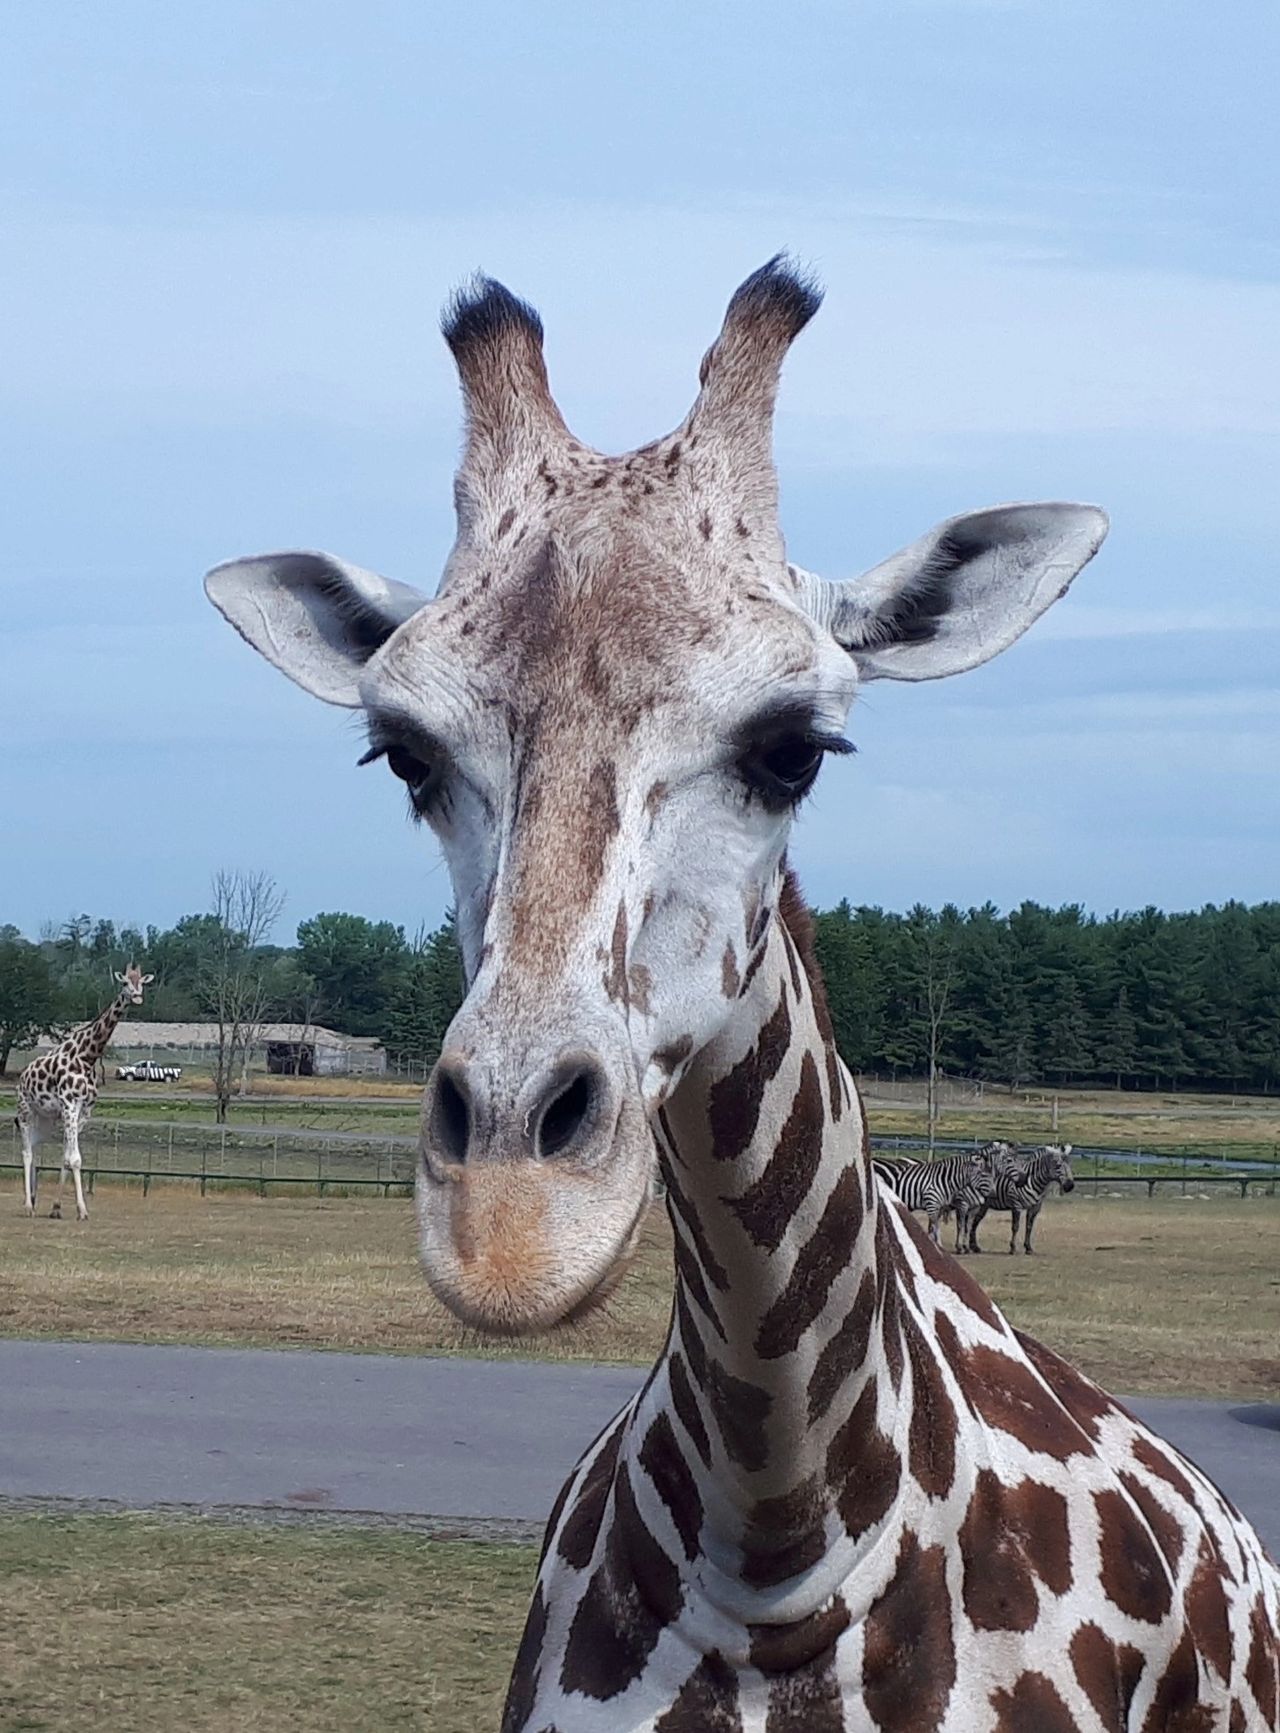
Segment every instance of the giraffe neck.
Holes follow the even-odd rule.
[[[79,1053],[86,1066],[91,1067],[103,1053],[120,1019],[130,1002],[127,992],[123,991],[104,1009],[94,1021],[72,1038],[77,1044]]]
[[[896,1296],[896,1241],[878,1207],[857,1093],[835,1053],[820,980],[810,976],[787,924],[773,921],[762,955],[752,963],[730,1028],[697,1058],[659,1119],[659,1140],[676,1245],[676,1298],[668,1350],[636,1416],[641,1460],[661,1494],[664,1476],[643,1460],[651,1426],[664,1406],[696,1492],[702,1580],[722,1611],[747,1625],[804,1619],[826,1605],[876,1539],[902,1485],[896,1382],[886,1375],[881,1317]],[[792,907],[792,924],[809,917]]]

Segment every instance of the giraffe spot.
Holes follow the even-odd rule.
[[[790,1672],[830,1654],[839,1638],[850,1625],[850,1615],[843,1599],[837,1594],[825,1607],[797,1621],[779,1624],[752,1624],[747,1627],[750,1640],[749,1662],[763,1672]]]
[[[800,1251],[785,1289],[763,1315],[755,1340],[755,1352],[763,1359],[776,1359],[794,1352],[804,1334],[822,1312],[836,1279],[847,1266],[857,1232],[861,1211],[861,1191],[857,1170],[847,1167],[834,1186],[815,1229]]]
[[[645,798],[645,808],[651,819],[665,802],[669,792],[669,784],[665,781],[660,780],[654,782]]]
[[[739,998],[745,997],[754,979],[764,960],[767,948],[763,944],[759,945],[749,957],[739,993]]]
[[[1142,1726],[1142,1733],[1213,1733],[1221,1726],[1216,1708],[1200,1701],[1200,1671],[1194,1644],[1189,1633],[1184,1629],[1157,1684],[1153,1698]]]
[[[945,1552],[941,1546],[921,1547],[915,1534],[908,1530],[902,1535],[894,1576],[866,1616],[863,1668],[863,1695],[868,1714],[882,1733],[933,1733],[945,1716],[956,1677],[951,1601],[947,1586]]]
[[[754,1245],[771,1252],[777,1249],[795,1215],[807,1197],[818,1171],[823,1149],[823,1107],[816,1067],[810,1054],[804,1054],[796,1095],[774,1153],[757,1180],[740,1197],[724,1199]]]
[[[1174,1516],[1162,1506],[1144,1484],[1131,1474],[1121,1470],[1118,1476],[1121,1484],[1143,1516],[1168,1564],[1171,1572],[1175,1574],[1182,1554],[1184,1539],[1182,1526]]]
[[[1141,1651],[1131,1645],[1114,1641],[1095,1623],[1087,1623],[1079,1628],[1072,1637],[1069,1652],[1076,1679],[1108,1733],[1128,1733],[1131,1706],[1145,1668],[1145,1660]]]
[[[603,984],[607,995],[612,1002],[628,1004],[628,977],[626,961],[628,926],[625,903],[620,900],[615,919],[610,948],[611,967],[605,976]]]
[[[1037,1577],[1055,1594],[1065,1594],[1072,1581],[1068,1511],[1065,1498],[1055,1489],[1026,1478],[1014,1487],[1005,1486],[990,1469],[979,1469],[974,1490],[958,1535],[962,1567],[962,1595],[965,1612],[976,1629],[1026,1632],[1033,1628],[1039,1613],[1039,1596],[1034,1582]]]
[[[504,537],[510,530],[515,521],[516,512],[514,507],[508,507],[502,514],[497,525],[496,534],[499,539]]]
[[[748,526],[742,516],[738,516],[735,522],[735,531],[739,537],[745,539],[750,536],[750,531]]]
[[[741,983],[737,965],[736,955],[732,941],[728,939],[722,961],[722,993],[728,999],[735,999],[738,995]]]
[[[982,1345],[963,1348],[950,1322],[939,1313],[936,1324],[948,1360],[969,1406],[985,1424],[1014,1437],[1027,1448],[1062,1461],[1088,1453],[1083,1433],[1024,1362]]]
[[[875,1281],[869,1269],[864,1275],[852,1308],[819,1354],[809,1381],[807,1392],[808,1421],[811,1427],[825,1416],[836,1396],[866,1356],[875,1301]]]
[[[614,1482],[614,1519],[607,1531],[603,1559],[591,1577],[572,1620],[561,1665],[561,1688],[604,1702],[619,1694],[639,1677],[665,1629],[679,1613],[683,1595],[677,1568],[646,1528],[635,1505],[625,1464],[618,1466]]]
[[[1247,1733],[1247,1723],[1244,1709],[1239,1700],[1233,1698],[1231,1706],[1228,1733]]]
[[[1233,1657],[1230,1609],[1223,1585],[1223,1571],[1206,1537],[1201,1536],[1196,1567],[1185,1595],[1185,1612],[1198,1648],[1225,1681],[1231,1677]]]
[[[557,1549],[560,1558],[574,1569],[583,1570],[589,1564],[594,1552],[617,1461],[624,1424],[620,1419],[598,1452],[584,1478],[572,1508],[559,1535]]]
[[[900,1258],[883,1210],[878,1216],[876,1229],[877,1259],[878,1310],[880,1327],[880,1352],[890,1376],[895,1394],[900,1393],[904,1366],[904,1351],[900,1319],[903,1301],[898,1282]]]
[[[748,1514],[741,1546],[743,1581],[755,1588],[772,1587],[789,1580],[819,1562],[826,1552],[824,1487],[814,1474],[786,1493],[757,1501]]]
[[[1030,1336],[1015,1330],[1014,1334],[1033,1365],[1083,1431],[1096,1441],[1100,1436],[1099,1421],[1113,1413],[1127,1414],[1127,1410],[1060,1356]]]
[[[1100,1584],[1104,1592],[1119,1609],[1131,1617],[1155,1625],[1168,1614],[1173,1599],[1167,1570],[1147,1529],[1120,1492],[1108,1489],[1092,1494],[1099,1527]]]
[[[808,983],[815,1020],[824,1051],[831,1116],[837,1124],[843,1116],[845,1094],[825,986],[817,955],[814,922],[794,874],[789,870],[785,873],[779,904],[780,915]],[[797,983],[796,992],[799,999],[800,991]]]
[[[710,1089],[708,1113],[714,1155],[721,1160],[735,1160],[746,1150],[755,1134],[767,1085],[780,1069],[787,1052],[791,1034],[791,1020],[784,992],[775,1011],[761,1028],[756,1043],[747,1055]]]
[[[673,1236],[674,1258],[677,1275],[684,1289],[696,1304],[721,1339],[727,1340],[726,1334],[706,1284],[702,1268],[693,1249],[687,1242],[681,1232],[677,1231]]]
[[[1273,1729],[1276,1725],[1278,1684],[1277,1673],[1280,1656],[1275,1630],[1270,1625],[1263,1600],[1260,1593],[1251,1607],[1249,1624],[1251,1641],[1245,1676],[1267,1726]]]
[[[653,981],[652,974],[648,967],[642,964],[632,964],[628,971],[626,1001],[643,1015],[648,1015],[652,1009],[652,993]]]
[[[671,1075],[688,1059],[693,1050],[693,1042],[691,1036],[683,1035],[667,1045],[654,1051],[652,1058],[652,1062]]]
[[[668,1169],[664,1174],[669,1202],[697,1250],[699,1260],[707,1277],[719,1291],[725,1292],[729,1285],[729,1278],[716,1256],[708,1240],[701,1219],[690,1204],[675,1174]]]
[[[683,1357],[675,1352],[668,1355],[667,1367],[668,1379],[674,1409],[706,1468],[711,1466],[711,1448],[709,1439]]]
[[[710,540],[713,532],[713,525],[711,516],[709,512],[703,512],[699,520],[699,530],[701,535],[704,540]]]
[[[794,940],[787,926],[784,915],[782,927],[784,947],[794,999],[797,1004],[803,1001],[802,975],[798,953]]]
[[[999,1689],[991,1693],[990,1701],[998,1716],[991,1733],[1079,1733],[1078,1726],[1053,1683],[1040,1671],[1026,1671],[1018,1678],[1011,1690]]]
[[[767,1462],[766,1422],[772,1405],[772,1397],[768,1392],[731,1373],[707,1353],[682,1292],[678,1287],[676,1297],[676,1310],[681,1342],[693,1380],[702,1391],[726,1452],[730,1459],[749,1472],[759,1472]]]
[[[842,1705],[842,1692],[833,1652],[819,1660],[770,1680],[765,1733],[844,1733],[846,1725]]]
[[[541,1584],[536,1587],[515,1660],[502,1716],[501,1733],[517,1733],[526,1726],[533,1713],[539,1676],[539,1669],[547,1625],[547,1617]]]
[[[943,1377],[935,1349],[925,1339],[912,1313],[904,1307],[901,1314],[901,1329],[912,1374],[912,1392],[908,1442],[910,1469],[922,1491],[932,1497],[944,1497],[954,1483],[957,1418],[954,1404]]]
[[[884,1518],[894,1503],[901,1481],[901,1458],[890,1440],[876,1424],[876,1386],[873,1378],[864,1387],[849,1416],[832,1438],[826,1461],[827,1476],[834,1495],[836,1510],[850,1537],[855,1540]]]
[[[738,1683],[734,1672],[719,1654],[714,1652],[705,1657],[681,1689],[674,1703],[655,1723],[655,1733],[743,1733],[743,1725],[738,1705],[739,1695]]]
[[[686,1558],[692,1562],[697,1552],[697,1543],[703,1519],[703,1507],[694,1476],[680,1448],[670,1421],[665,1414],[659,1413],[648,1429],[640,1454],[640,1461],[664,1504],[680,1537]]]

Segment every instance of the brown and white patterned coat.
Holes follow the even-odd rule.
[[[61,1215],[62,1188],[68,1171],[73,1177],[78,1220],[88,1219],[81,1175],[80,1131],[88,1121],[97,1098],[99,1063],[120,1019],[129,1007],[142,1003],[144,986],[154,979],[131,963],[124,974],[115,974],[122,990],[94,1021],[76,1028],[51,1049],[28,1063],[18,1082],[16,1119],[22,1140],[24,1175],[24,1206],[28,1214],[34,1214],[38,1184],[38,1152],[41,1143],[61,1132],[64,1146],[58,1196],[51,1213],[55,1218]]]
[[[785,562],[769,431],[781,359],[818,297],[777,260],[741,287],[703,367],[700,397],[675,435],[617,459],[574,441],[548,393],[537,317],[495,284],[462,296],[445,328],[462,374],[469,434],[457,486],[459,536],[436,601],[325,556],[293,553],[231,563],[208,576],[210,597],[255,648],[318,697],[366,710],[372,743],[441,839],[455,885],[468,991],[424,1100],[418,1206],[422,1258],[431,1287],[468,1323],[513,1333],[547,1327],[597,1305],[618,1279],[648,1206],[656,1145],[676,1235],[676,1292],[670,1338],[644,1389],[575,1470],[554,1516],[504,1718],[506,1733],[1066,1733],[1235,1733],[1276,1726],[1280,1585],[1252,1530],[1192,1467],[1052,1354],[1015,1334],[985,1296],[873,1182],[860,1103],[835,1052],[798,897],[786,888],[784,856],[792,814],[841,734],[859,680],[933,678],[977,665],[1013,641],[1063,591],[1103,538],[1102,514],[1080,505],[1009,506],[956,518],[850,585],[827,584]]]

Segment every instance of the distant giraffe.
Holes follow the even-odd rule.
[[[72,1172],[78,1220],[88,1219],[81,1176],[80,1131],[87,1122],[97,1097],[100,1060],[120,1019],[128,1007],[142,1003],[144,986],[155,978],[131,963],[124,974],[115,973],[122,990],[94,1021],[73,1030],[50,1051],[37,1057],[24,1069],[18,1083],[16,1120],[22,1137],[24,1176],[24,1202],[27,1214],[34,1214],[38,1181],[38,1151],[41,1143],[53,1136],[61,1123],[63,1138],[63,1162],[59,1180],[59,1193],[50,1215],[59,1219],[66,1172]]]

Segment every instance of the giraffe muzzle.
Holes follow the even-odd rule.
[[[437,1297],[469,1327],[504,1335],[539,1332],[581,1317],[607,1297],[635,1248],[651,1196],[654,1156],[647,1118],[621,1049],[611,1066],[604,1053],[582,1045],[520,1055],[465,1024],[437,1063],[424,1098],[417,1197],[421,1256],[426,1277]]]

